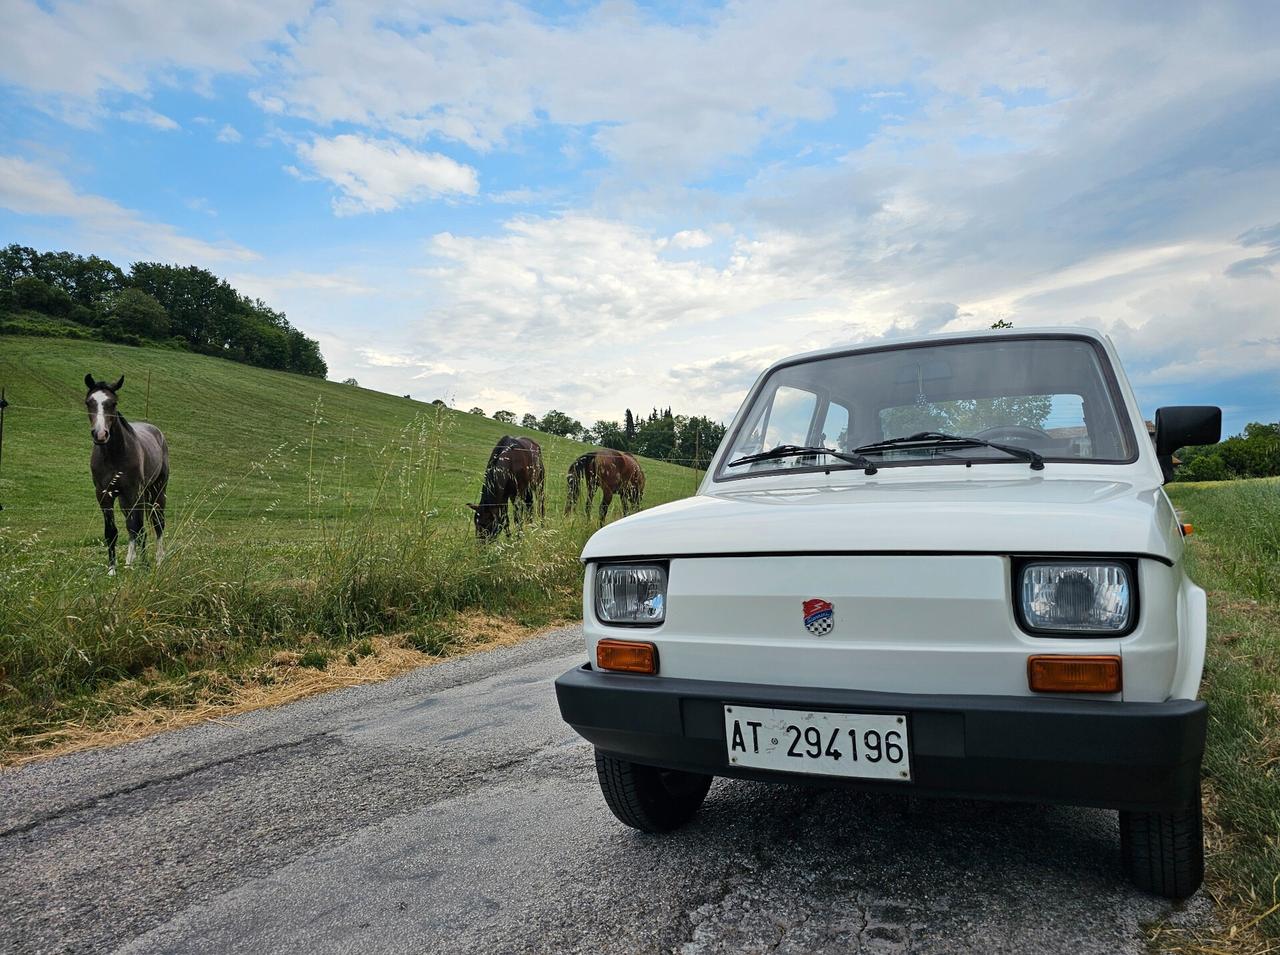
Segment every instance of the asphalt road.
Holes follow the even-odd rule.
[[[7,952],[678,952],[1143,953],[1141,924],[1170,913],[1169,904],[1134,891],[1120,879],[1115,815],[1091,810],[919,800],[719,780],[694,824],[665,838],[641,835],[614,822],[599,794],[589,747],[559,721],[551,682],[583,657],[578,630],[566,630],[525,644],[463,658],[374,686],[356,688],[103,751],[82,753],[0,774],[0,950]],[[1178,918],[1203,919],[1207,903],[1197,897]]]

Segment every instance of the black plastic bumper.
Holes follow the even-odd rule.
[[[598,672],[585,665],[563,674],[555,683],[563,719],[602,752],[639,763],[722,776],[912,792],[922,794],[1094,806],[1107,808],[1157,811],[1184,807],[1197,798],[1208,711],[1204,702],[1125,703],[1054,698],[920,695],[714,682]],[[725,704],[865,713],[907,714],[913,779],[907,783],[793,775],[731,766],[727,761],[723,708]]]

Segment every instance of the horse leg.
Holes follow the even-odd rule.
[[[126,569],[134,564],[138,551],[145,548],[145,521],[144,512],[145,504],[140,500],[134,502],[127,510],[125,516],[129,541],[126,554]]]
[[[107,502],[102,508],[102,513],[104,521],[104,539],[108,554],[108,576],[114,576],[116,572],[116,545],[118,538],[118,530],[115,523],[114,502],[109,496]]]
[[[149,509],[152,527],[156,538],[156,544],[155,561],[157,566],[164,560],[164,553],[163,536],[165,529],[165,517],[166,495],[165,490],[161,489],[155,495],[150,505]]]
[[[602,494],[599,517],[601,526],[605,523],[612,497],[612,493],[607,484],[602,483],[601,490]]]
[[[596,490],[596,482],[589,478],[587,482],[587,486],[586,501],[584,509],[584,513],[589,516],[592,508],[592,502],[594,498]]]

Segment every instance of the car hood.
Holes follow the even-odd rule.
[[[730,489],[699,495],[644,511],[601,529],[587,542],[582,559],[695,555],[848,552],[1127,554],[1148,555],[1172,563],[1181,557],[1182,541],[1172,508],[1159,485],[1118,480],[1035,477],[1012,480],[890,480],[825,486]]]

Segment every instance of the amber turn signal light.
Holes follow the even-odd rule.
[[[656,645],[648,642],[619,640],[615,639],[601,639],[596,646],[596,661],[598,669],[647,674],[656,674],[658,670],[658,658]]]
[[[1193,525],[1189,523],[1183,523],[1180,526],[1183,537],[1190,536],[1194,533]]]
[[[1083,655],[1040,655],[1028,657],[1028,678],[1030,690],[1037,692],[1056,692],[1119,693],[1122,687],[1121,657],[1112,655],[1087,656]]]

